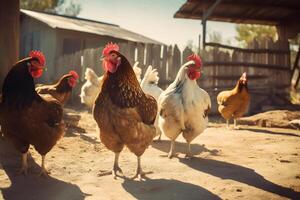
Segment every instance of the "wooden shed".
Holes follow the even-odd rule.
[[[299,13],[300,7],[300,1],[296,0],[250,0],[187,0],[175,14],[174,18],[197,19],[201,20],[203,29],[202,38],[203,48],[202,55],[205,62],[204,69],[206,77],[199,82],[209,92],[212,97],[214,106],[213,110],[216,112],[217,104],[215,100],[216,95],[222,90],[232,88],[235,84],[242,72],[246,71],[249,76],[249,85],[252,96],[250,111],[255,112],[272,109],[279,106],[284,106],[289,103],[288,99],[291,83],[292,65],[290,62],[290,51],[288,39],[293,38],[300,32],[300,17]],[[240,48],[222,44],[206,42],[206,20],[226,22],[252,24],[274,25],[277,29],[279,37],[278,41],[274,42],[268,38],[263,41],[254,41],[245,48]]]
[[[129,61],[132,63],[137,55],[135,55],[137,46],[154,45],[162,45],[162,43],[139,34],[125,29],[117,25],[96,21],[41,12],[26,10],[21,10],[20,25],[21,25],[20,32],[20,57],[26,56],[31,49],[39,49],[45,54],[47,62],[47,71],[40,81],[45,82],[54,82],[63,74],[74,68],[80,75],[82,75],[86,67],[94,68],[97,73],[100,74],[102,69],[100,58],[103,48],[107,42],[115,42],[119,44],[124,54],[128,56]]]

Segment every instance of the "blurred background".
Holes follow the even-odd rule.
[[[84,80],[84,72],[87,67],[92,68],[99,75],[103,74],[100,58],[101,52],[105,44],[110,41],[118,43],[132,65],[138,60],[143,74],[149,64],[158,69],[160,79],[159,85],[163,88],[173,81],[179,68],[191,52],[198,52],[204,61],[203,76],[199,81],[200,86],[210,93],[212,99],[216,99],[216,94],[235,85],[236,81],[244,71],[248,72],[250,91],[257,96],[251,103],[250,110],[254,112],[279,108],[285,108],[293,104],[299,104],[299,40],[299,13],[300,5],[297,0],[281,1],[272,0],[264,2],[257,1],[211,0],[168,0],[164,1],[128,0],[103,1],[97,0],[14,0],[3,2],[1,8],[0,44],[1,84],[10,66],[17,60],[26,56],[31,49],[40,49],[47,57],[47,71],[38,82],[51,83],[55,81],[63,74],[72,69],[76,70],[81,76],[81,85]],[[73,101],[77,101],[80,87],[73,93]],[[212,112],[216,112],[215,105]]]

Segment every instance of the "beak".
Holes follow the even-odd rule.
[[[241,77],[241,80],[246,81],[247,80],[247,76],[246,72],[244,72]]]

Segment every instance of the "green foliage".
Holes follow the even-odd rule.
[[[55,8],[56,8],[60,6],[64,3],[64,0],[21,0],[20,3],[20,7],[24,9],[34,10],[38,11],[55,12]]]
[[[244,45],[248,44],[254,40],[255,39],[259,41],[264,40],[262,39],[268,37],[275,41],[277,37],[277,32],[275,27],[273,26],[256,25],[244,24],[240,24],[236,26],[236,28],[237,34],[236,39]]]
[[[20,7],[24,9],[34,10],[60,14],[71,16],[76,16],[80,13],[81,9],[81,5],[72,0],[20,0]]]

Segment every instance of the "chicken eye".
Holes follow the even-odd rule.
[[[35,60],[33,60],[32,59],[31,64],[35,66],[39,65],[39,62]]]
[[[117,55],[114,53],[112,53],[111,56],[112,59],[115,59]]]

